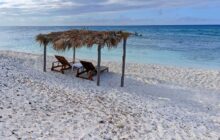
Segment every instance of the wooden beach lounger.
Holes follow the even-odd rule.
[[[60,73],[64,74],[64,70],[67,70],[72,68],[71,63],[70,65],[70,61],[69,63],[65,58],[66,57],[60,56],[55,55],[55,57],[58,61],[52,63],[52,67],[51,70],[53,71],[62,72]]]
[[[84,70],[80,72],[78,71],[77,70],[77,75],[75,76],[82,78],[90,80],[93,80],[93,75],[94,77],[97,73],[97,67],[96,67],[90,62],[85,61],[81,61],[79,62],[83,65],[84,69]],[[107,71],[108,73],[109,69],[110,68],[103,66],[101,66],[100,69],[101,72]]]

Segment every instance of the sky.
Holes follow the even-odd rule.
[[[220,0],[0,0],[0,26],[63,26],[70,25],[68,26],[80,25],[84,26],[91,25],[175,25],[198,24],[220,24]]]

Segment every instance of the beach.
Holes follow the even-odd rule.
[[[211,69],[186,68],[164,65],[148,64],[126,63],[125,87],[120,88],[121,68],[121,62],[102,60],[102,65],[110,67],[110,72],[101,74],[101,82],[100,87],[96,86],[96,82],[76,78],[74,72],[70,70],[63,74],[50,71],[51,63],[55,60],[53,56],[47,56],[47,73],[43,72],[43,55],[10,51],[0,51],[0,139],[103,139],[186,139],[190,140],[199,139],[220,139],[220,71]],[[96,60],[88,60],[95,64]]]

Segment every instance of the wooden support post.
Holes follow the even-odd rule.
[[[121,87],[125,86],[124,85],[124,80],[125,68],[126,54],[126,45],[127,39],[124,38],[123,43],[123,50],[122,63],[122,70],[121,83]]]
[[[45,44],[44,47],[44,64],[43,71],[46,72],[46,58],[47,48]]]
[[[101,57],[101,45],[98,45],[98,59],[97,63],[98,61],[97,70],[97,86],[101,85],[100,84],[100,71]]]
[[[76,52],[76,48],[74,46],[73,48],[73,63],[75,63],[76,55],[75,57]]]

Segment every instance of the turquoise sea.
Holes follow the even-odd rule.
[[[220,67],[220,26],[216,25],[211,26],[211,25],[196,26],[196,25],[191,26],[187,25],[188,26],[89,26],[85,28],[92,30],[122,30],[140,34],[143,36],[133,36],[128,39],[127,52],[127,62],[136,63],[169,65],[173,66],[206,68],[219,69]],[[36,27],[38,26],[30,27],[0,27],[0,50],[10,50],[15,51],[32,53],[39,54],[43,54],[43,49],[35,40],[36,35],[43,33],[47,33],[55,31],[60,31],[72,29],[82,29],[86,27],[78,26],[62,26]],[[104,48],[102,51],[102,60],[111,61],[116,61],[121,62],[122,52],[122,45],[119,45],[117,49],[110,49]],[[77,50],[76,54],[77,58],[81,59],[88,58],[93,59],[97,59],[97,48],[93,47],[92,49],[82,48]],[[56,52],[50,48],[48,50],[49,55],[59,54],[68,57],[72,57],[72,51],[60,52]]]

